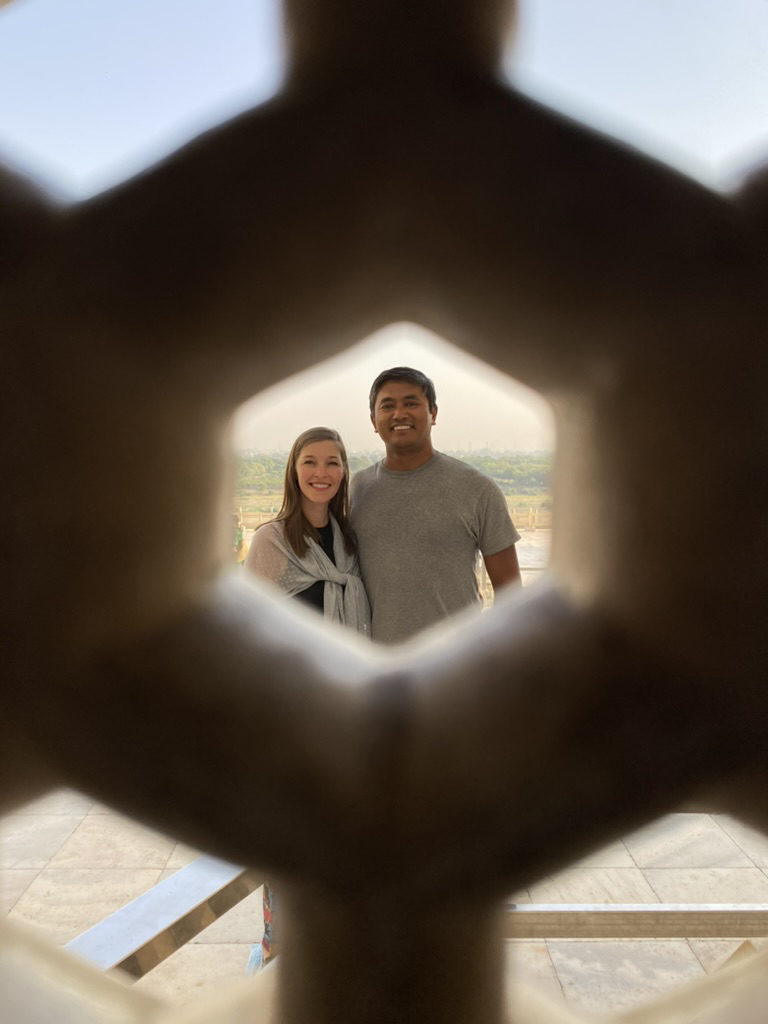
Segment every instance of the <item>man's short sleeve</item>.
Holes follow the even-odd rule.
[[[478,546],[483,556],[495,554],[517,543],[520,539],[520,535],[512,521],[505,497],[496,483],[486,477],[482,498],[479,504]]]

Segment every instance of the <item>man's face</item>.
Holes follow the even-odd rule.
[[[388,451],[405,452],[417,452],[431,447],[431,429],[436,421],[437,405],[430,411],[427,399],[423,391],[419,386],[406,381],[388,381],[383,384],[375,399],[374,410],[371,420],[375,430],[381,437]]]

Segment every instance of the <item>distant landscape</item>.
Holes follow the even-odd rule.
[[[497,482],[506,497],[511,513],[518,508],[531,508],[544,511],[551,508],[550,478],[553,457],[551,452],[530,452],[477,450],[477,452],[451,451],[445,452],[476,468]],[[245,521],[274,514],[280,506],[287,451],[262,452],[243,451],[238,454],[234,508],[242,511]],[[380,460],[383,453],[379,450],[349,452],[350,467],[352,474]]]

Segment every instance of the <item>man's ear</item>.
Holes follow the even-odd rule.
[[[370,415],[371,424],[372,424],[374,431],[374,432],[378,434],[378,431],[376,427],[374,415]]]
[[[432,424],[434,425],[436,422],[438,410],[438,407],[436,403],[433,407],[432,412]]]

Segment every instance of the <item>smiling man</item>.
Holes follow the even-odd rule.
[[[351,523],[358,540],[361,571],[372,608],[372,639],[381,644],[398,644],[465,608],[482,606],[475,570],[479,551],[495,590],[521,578],[514,544],[520,539],[510,517],[503,494],[495,483],[478,470],[433,449],[431,434],[438,413],[434,383],[420,371],[405,366],[382,371],[373,383],[369,397],[371,423],[386,447],[385,459],[355,475],[351,488]]]

